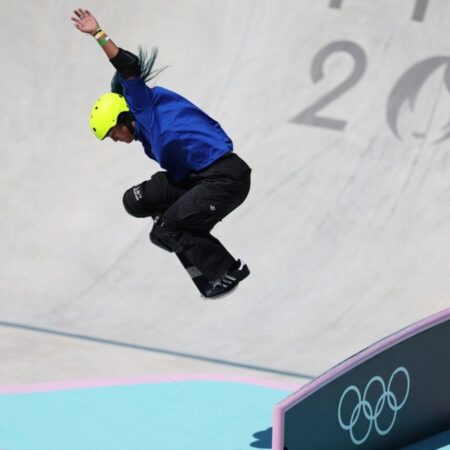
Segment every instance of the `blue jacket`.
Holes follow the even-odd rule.
[[[163,169],[167,170],[169,176],[175,181],[181,181],[190,174],[206,168],[219,158],[233,150],[233,143],[218,123],[196,106],[178,94],[162,87],[149,88],[141,78],[126,80],[121,80],[125,97],[129,107],[135,118],[136,126],[136,139],[142,143],[147,155],[158,162]]]

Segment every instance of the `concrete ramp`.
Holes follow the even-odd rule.
[[[88,128],[88,114],[96,96],[108,90],[113,71],[93,39],[76,32],[69,19],[75,4],[46,0],[35,4],[9,1],[2,2],[2,150],[0,156],[0,255],[0,308],[3,368],[0,383],[28,383],[103,376],[135,376],[143,373],[228,372],[282,379],[300,384],[392,332],[448,306],[450,287],[450,239],[449,40],[450,4],[445,0],[316,0],[133,1],[103,0],[81,6],[90,8],[115,42],[133,51],[139,44],[160,46],[160,65],[170,65],[156,83],[180,92],[217,119],[234,140],[236,151],[253,167],[253,187],[247,202],[217,227],[216,234],[234,254],[249,263],[252,274],[226,302],[203,303],[177,260],[149,244],[150,221],[130,218],[122,209],[121,196],[127,188],[149,177],[157,168],[136,144],[98,143]]]

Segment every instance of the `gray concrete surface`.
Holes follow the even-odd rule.
[[[301,383],[389,333],[449,305],[450,189],[450,143],[445,133],[450,111],[449,3],[445,0],[390,0],[298,1],[250,0],[138,1],[102,0],[80,5],[65,1],[17,2],[2,0],[0,7],[2,113],[0,117],[3,141],[0,156],[0,311],[1,385],[80,378],[184,372],[240,373]],[[139,44],[160,46],[160,65],[169,65],[156,82],[183,94],[216,118],[233,138],[236,150],[253,168],[253,187],[247,202],[216,228],[216,235],[252,268],[252,276],[227,300],[211,303],[202,302],[176,259],[148,243],[149,221],[132,219],[122,210],[121,197],[127,188],[147,178],[157,169],[136,143],[130,145],[96,141],[88,128],[88,114],[96,96],[108,90],[113,71],[94,41],[74,29],[69,19],[74,7],[89,7],[116,44],[134,51]],[[321,106],[316,103],[333,90],[335,98]]]

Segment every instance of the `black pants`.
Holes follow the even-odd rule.
[[[151,179],[131,188],[124,193],[123,202],[128,213],[136,217],[159,217],[150,234],[151,241],[166,250],[173,252],[182,252],[210,280],[215,280],[234,264],[235,260],[220,242],[210,234],[211,229],[221,220],[243,202],[247,196],[250,188],[250,176],[251,170],[245,162],[234,153],[230,153],[200,172],[192,174],[184,181],[177,183],[173,182],[165,172],[157,172]]]

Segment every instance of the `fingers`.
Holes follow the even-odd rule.
[[[80,12],[76,10],[74,10],[73,13],[74,13],[76,17],[71,17],[71,20],[77,23],[80,23],[82,19],[82,16]]]
[[[76,16],[79,21],[88,17],[93,17],[91,13],[87,10],[84,10],[80,8],[77,9],[72,12],[76,15]],[[72,20],[77,20],[74,18],[72,18]]]
[[[70,18],[75,24],[76,27],[81,31],[85,32],[89,32],[94,31],[90,29],[95,25],[98,29],[98,23],[95,18],[90,11],[80,8],[73,10],[74,16]]]
[[[73,11],[76,16],[81,19],[82,18],[83,18],[87,15],[85,11],[86,10],[84,10],[80,8],[77,9]]]

